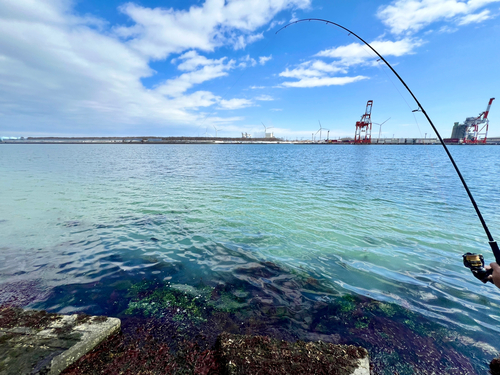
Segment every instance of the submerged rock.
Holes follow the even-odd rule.
[[[294,343],[281,340],[276,340],[265,336],[235,335],[224,333],[219,336],[216,346],[216,352],[220,361],[221,374],[233,375],[258,374],[263,373],[271,375],[292,374],[315,374],[348,375],[352,374],[361,375],[370,373],[369,369],[368,352],[363,348],[350,345],[338,345],[322,342],[310,342],[298,341]]]

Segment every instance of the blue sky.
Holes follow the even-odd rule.
[[[392,64],[416,95],[444,137],[449,137],[454,122],[460,122],[485,110],[489,98],[497,96],[490,111],[490,136],[500,136],[500,0],[407,0],[385,1],[289,0],[151,0],[131,1],[5,0],[0,3],[0,136],[194,136],[201,135],[240,136],[242,132],[262,137],[265,126],[270,127],[276,136],[291,139],[309,139],[322,126],[330,131],[330,138],[353,136],[355,123],[363,114],[367,100],[374,100],[372,118],[376,124],[391,118],[382,127],[382,137],[426,137],[435,136],[421,113],[411,113],[417,106],[392,73],[352,36],[340,29],[317,22],[298,23],[276,34],[276,30],[292,21],[305,18],[321,18],[342,24],[372,44]],[[372,136],[378,137],[379,127],[374,125]]]

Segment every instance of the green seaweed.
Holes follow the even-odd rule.
[[[241,302],[243,298],[238,298],[232,293],[222,291],[219,293],[219,297],[217,300],[208,302],[212,306],[216,309],[223,312],[235,312],[247,306],[247,303]]]
[[[147,281],[143,281],[138,283],[132,284],[129,288],[127,296],[130,297],[137,297],[139,294],[147,291],[150,290],[153,284]]]
[[[355,328],[359,329],[368,328],[369,324],[369,319],[366,317],[361,317],[360,319],[355,321]]]
[[[406,319],[402,322],[408,326],[408,328],[409,328],[414,331],[416,327],[416,323],[414,321],[407,319]]]
[[[339,301],[340,309],[341,312],[348,313],[354,311],[356,308],[356,298],[350,295],[346,295],[342,297],[341,297]]]
[[[131,315],[140,314],[147,317],[155,316],[160,317],[164,316],[168,312],[183,316],[183,319],[187,318],[195,322],[202,322],[206,321],[206,297],[200,294],[195,296],[171,287],[167,285],[147,293],[147,284],[135,285],[131,292],[137,295],[146,294],[141,298],[137,297],[128,304],[128,308],[124,312],[124,314]],[[182,319],[177,317],[177,321]],[[205,291],[205,295],[208,293]]]
[[[396,313],[395,305],[393,304],[383,303],[379,303],[377,307],[381,311],[388,317],[393,317]]]

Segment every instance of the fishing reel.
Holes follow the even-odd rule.
[[[492,274],[492,269],[486,270],[484,267],[484,257],[480,254],[467,253],[463,255],[463,260],[464,266],[470,269],[473,275],[484,283],[491,282],[493,283],[493,281],[487,278]]]

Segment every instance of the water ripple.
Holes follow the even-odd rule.
[[[399,146],[352,147],[348,146],[314,147],[283,145],[222,146],[158,145],[148,147],[92,145],[32,145],[0,149],[0,175],[10,177],[0,180],[3,201],[0,216],[0,282],[13,278],[17,280],[41,280],[47,285],[92,282],[126,273],[152,274],[167,278],[180,273],[187,279],[206,276],[221,277],[227,273],[268,291],[271,299],[280,299],[279,289],[288,281],[271,274],[255,277],[260,262],[275,262],[314,276],[335,293],[353,292],[383,301],[391,301],[460,329],[498,332],[500,296],[492,287],[477,282],[462,264],[461,255],[466,252],[483,252],[487,260],[491,258],[485,237],[461,185],[441,150],[437,147]],[[451,147],[452,151],[493,232],[500,227],[498,182],[500,147]],[[481,169],[470,164],[481,159]]]

